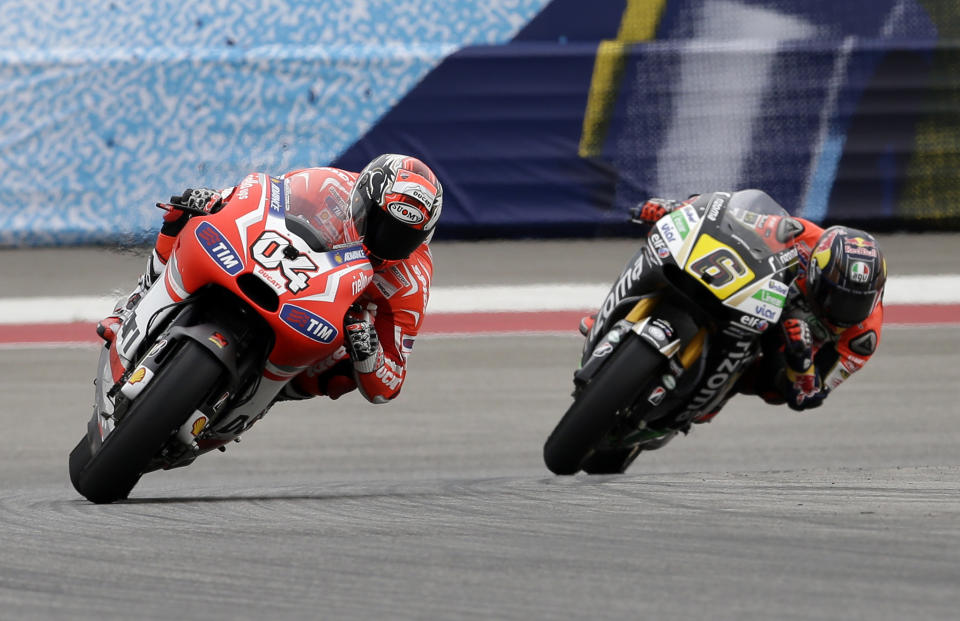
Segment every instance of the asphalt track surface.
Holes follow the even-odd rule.
[[[280,405],[225,453],[207,454],[187,469],[146,475],[127,502],[97,507],[78,496],[67,479],[66,456],[81,435],[90,410],[96,347],[0,349],[0,619],[576,619],[956,619],[960,608],[960,427],[958,423],[960,326],[888,328],[876,358],[817,411],[800,414],[739,396],[714,420],[660,450],[642,455],[625,476],[554,478],[541,463],[541,444],[569,403],[570,380],[581,342],[575,335],[424,338],[418,342],[401,399],[385,406],[370,406],[357,396]],[[612,278],[629,255],[628,244],[548,243],[437,245],[438,284],[583,281]],[[86,249],[1,252],[3,295],[104,293],[96,287],[124,286],[142,266],[140,257]],[[909,274],[956,270],[959,239],[948,236],[901,237],[884,244],[891,263]]]

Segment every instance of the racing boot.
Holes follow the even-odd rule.
[[[118,299],[111,314],[98,322],[96,329],[98,335],[108,344],[112,343],[122,327],[123,321],[128,318],[144,294],[157,279],[164,264],[161,260],[155,248],[149,260],[147,270],[139,277],[137,285],[132,292]]]
[[[585,337],[588,335],[593,326],[595,322],[596,315],[595,314],[589,315],[582,317],[579,324],[579,332]]]
[[[721,408],[714,409],[712,412],[700,415],[693,419],[692,422],[696,424],[701,424],[710,422],[719,412]]]
[[[157,279],[162,271],[172,251],[176,239],[191,217],[216,212],[222,205],[222,195],[218,191],[204,188],[192,189],[187,188],[180,196],[172,196],[169,203],[157,203],[157,206],[166,212],[145,272],[139,279],[137,287],[127,296],[118,300],[112,314],[97,323],[97,334],[109,344],[115,339],[125,319],[139,302],[142,296]]]

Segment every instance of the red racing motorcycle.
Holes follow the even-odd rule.
[[[216,213],[191,219],[178,238],[162,275],[144,295],[112,343],[102,349],[95,384],[94,410],[86,432],[69,456],[69,474],[76,491],[94,503],[107,503],[126,498],[144,473],[187,466],[200,455],[236,440],[266,413],[287,381],[316,361],[334,353],[343,343],[343,317],[372,279],[373,269],[344,206],[331,204],[299,210],[287,180],[254,173],[245,179]],[[299,213],[312,212],[310,219]]]

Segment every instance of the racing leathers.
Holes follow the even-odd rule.
[[[771,404],[787,403],[792,409],[801,410],[818,407],[829,394],[864,366],[877,349],[881,337],[883,318],[883,305],[881,300],[869,316],[862,322],[846,328],[836,327],[819,317],[812,309],[807,296],[807,270],[813,250],[825,229],[801,218],[792,218],[801,227],[793,241],[798,251],[799,263],[798,275],[791,286],[781,319],[782,330],[769,330],[763,340],[764,356],[748,369],[736,387],[738,392],[758,395]],[[790,360],[790,326],[798,324],[808,326],[813,364],[805,369],[795,368],[803,365]],[[805,390],[800,387],[804,383],[815,390]]]
[[[406,373],[406,362],[423,321],[433,272],[432,256],[428,246],[424,242],[407,259],[395,261],[373,261],[374,276],[344,320],[344,344],[333,355],[315,362],[292,379],[279,394],[279,400],[302,399],[324,395],[334,399],[357,388],[370,403],[384,403],[399,395]],[[100,322],[98,333],[108,341],[114,339],[125,311],[135,306],[144,290],[154,282],[169,258],[177,237],[190,217],[199,216],[216,209],[220,201],[227,201],[241,185],[218,192],[210,190],[188,190],[180,197],[173,197],[169,205],[159,205],[168,210],[150,258],[147,270],[133,294],[114,311],[114,315]],[[329,209],[341,214],[349,213],[351,190],[358,177],[357,173],[326,167],[318,167],[290,171],[280,178],[289,180],[290,196],[287,209],[305,218],[319,228],[339,218],[327,218]],[[333,242],[348,242],[349,228],[327,228]]]

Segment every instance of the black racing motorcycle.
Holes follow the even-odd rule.
[[[760,336],[779,321],[796,269],[798,254],[792,242],[797,229],[785,210],[763,191],[747,190],[734,193],[718,192],[705,195],[660,219],[649,231],[645,243],[610,290],[585,341],[580,367],[574,374],[574,400],[544,444],[545,465],[557,475],[623,473],[643,450],[658,448],[679,432],[688,430],[692,421],[723,406],[744,370],[760,356]]]

